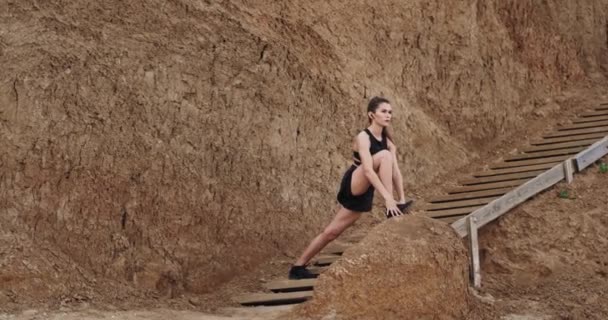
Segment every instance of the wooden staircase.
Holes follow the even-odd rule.
[[[431,198],[423,208],[427,216],[451,224],[463,236],[467,236],[467,230],[463,229],[465,218],[477,210],[484,209],[499,199],[549,171],[555,171],[556,166],[580,153],[608,136],[608,103],[604,103],[590,111],[582,113],[575,118],[571,124],[557,127],[553,132],[543,135],[542,139],[533,141],[519,154],[505,158],[501,163],[492,165],[488,171],[473,173],[471,177],[458,182],[460,186],[445,190],[447,194]],[[236,298],[239,303],[246,306],[288,304],[303,302],[311,298],[316,279],[305,280],[276,280],[264,285],[268,292],[244,295]],[[327,252],[313,260],[312,272],[322,273],[326,267],[338,259],[346,246]],[[476,228],[474,234],[476,241]]]
[[[313,288],[317,280],[313,279],[292,280],[281,279],[265,283],[266,293],[261,293],[247,294],[234,299],[244,306],[258,306],[262,305],[267,306],[288,304],[304,302],[313,296]],[[315,258],[312,263],[312,267],[307,268],[313,273],[318,274],[326,270],[327,266],[339,259],[342,252],[348,246],[344,246],[339,252],[334,250],[333,254],[323,254]]]
[[[459,181],[460,186],[446,190],[448,195],[431,198],[425,209],[428,216],[450,223],[458,220],[486,205],[558,164],[570,158],[608,135],[608,105],[601,105],[592,111],[582,113],[569,125],[557,127],[555,131],[544,135],[542,139],[531,142],[531,146],[523,149],[521,154],[507,157],[503,162],[491,166],[489,171],[474,173],[471,178]]]

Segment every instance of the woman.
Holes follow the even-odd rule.
[[[358,134],[353,145],[353,152],[354,163],[347,171],[343,177],[338,195],[338,201],[341,205],[335,217],[320,235],[314,238],[297,261],[291,268],[289,272],[289,279],[301,279],[317,277],[306,269],[306,265],[310,260],[314,256],[330,242],[336,238],[347,228],[360,218],[361,213],[371,211],[374,192],[377,189],[385,201],[387,218],[400,215],[410,207],[413,201],[406,201],[404,192],[402,179],[396,156],[396,149],[388,129],[392,116],[392,108],[388,100],[380,97],[374,97],[369,102],[367,110],[370,126]],[[396,186],[400,201],[395,201],[393,197],[393,185]]]

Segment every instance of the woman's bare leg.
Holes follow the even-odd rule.
[[[382,183],[388,192],[392,197],[393,193],[393,154],[387,151],[385,152],[380,160],[378,172],[378,175]]]
[[[329,225],[325,228],[323,232],[316,236],[311,242],[294,265],[301,266],[306,264],[330,242],[336,238],[347,228],[360,218],[361,213],[350,210],[340,206],[339,211]],[[393,156],[388,150],[384,150],[372,155],[374,170],[378,172],[379,177],[385,187],[392,194],[393,189],[392,184],[392,176]],[[351,193],[354,195],[360,195],[366,192],[370,186],[370,182],[365,175],[361,166],[354,170],[351,181]]]
[[[386,189],[392,194],[393,190],[392,174],[393,170],[393,155],[388,150],[384,150],[377,153],[372,156],[374,169],[378,174],[379,178]],[[351,181],[351,191],[353,195],[359,195],[365,193],[371,185],[368,179],[365,175],[363,167],[359,166],[353,173]]]
[[[336,215],[329,225],[325,228],[323,232],[316,236],[311,242],[296,262],[294,266],[301,266],[307,264],[310,260],[313,257],[325,247],[330,242],[336,238],[347,228],[360,218],[361,213],[350,210],[341,206]]]
[[[372,155],[374,171],[376,171],[381,182],[388,192],[393,196],[393,183],[395,166],[394,163],[394,156],[389,150],[384,150]],[[362,194],[368,190],[370,183],[366,176],[363,168],[359,166],[353,173],[351,184],[351,190],[354,195]],[[390,213],[388,211],[384,213],[389,218],[403,213],[401,212],[394,212]]]

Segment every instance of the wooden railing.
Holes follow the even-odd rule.
[[[478,243],[477,236],[477,230],[533,196],[551,187],[564,179],[569,183],[572,181],[574,172],[580,172],[581,171],[608,153],[608,136],[568,159],[499,198],[480,208],[463,218],[454,222],[451,225],[461,237],[465,238],[469,234],[469,245],[471,264],[471,279],[475,287],[480,287],[481,281]]]

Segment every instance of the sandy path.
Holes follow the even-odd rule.
[[[94,320],[118,319],[131,320],[168,320],[166,319],[176,320],[263,320],[277,319],[282,314],[293,307],[291,306],[278,306],[276,307],[238,308],[228,308],[220,310],[217,314],[213,314],[191,311],[181,311],[165,309],[141,310],[117,311],[103,311],[92,309],[57,311],[50,312],[38,310],[26,310],[19,314],[0,314],[0,320]]]

